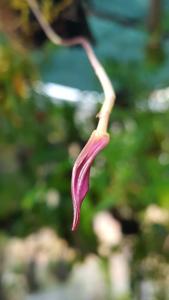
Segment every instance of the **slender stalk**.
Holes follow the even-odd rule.
[[[98,115],[97,115],[99,119],[98,124],[96,131],[98,135],[106,134],[107,130],[108,124],[111,111],[114,105],[115,99],[115,93],[113,87],[109,78],[105,70],[100,62],[96,56],[88,40],[83,37],[78,37],[70,39],[63,39],[58,36],[47,21],[46,20],[40,10],[37,4],[36,0],[26,0],[32,11],[40,24],[46,35],[50,41],[57,45],[60,45],[71,46],[79,44],[83,47],[92,66],[98,78],[103,89],[104,95],[105,98],[100,111]]]
[[[62,44],[62,40],[54,31],[41,12],[36,1],[37,0],[26,0],[33,13],[41,26],[41,27],[50,41],[57,45],[61,45]]]

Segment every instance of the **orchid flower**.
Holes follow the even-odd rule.
[[[82,46],[85,51],[90,62],[101,84],[103,89],[105,98],[102,106],[100,111],[98,115],[99,121],[96,130],[94,130],[86,145],[81,152],[78,157],[74,165],[72,173],[71,189],[72,195],[74,214],[72,230],[76,229],[79,222],[80,216],[80,209],[82,202],[85,197],[89,187],[89,181],[90,169],[93,162],[99,152],[108,144],[109,140],[109,135],[107,132],[108,123],[111,111],[113,107],[115,100],[115,93],[112,85],[110,80],[105,71],[102,65],[97,58],[89,42],[83,37],[78,37],[70,39],[63,39],[57,35],[45,18],[39,9],[36,0],[26,0],[31,9],[45,33],[49,40],[58,45],[72,46],[78,44]]]
[[[97,131],[93,131],[93,132],[87,143],[79,155],[75,163],[73,168],[72,175],[71,189],[73,202],[74,216],[73,220],[72,231],[76,229],[79,222],[80,216],[80,209],[83,199],[84,199],[89,188],[89,181],[90,169],[93,162],[98,153],[108,144],[109,140],[109,135],[105,134],[101,136],[97,135]]]

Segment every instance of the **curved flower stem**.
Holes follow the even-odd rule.
[[[63,39],[58,36],[44,17],[39,8],[37,4],[36,0],[26,0],[31,9],[41,26],[49,40],[55,44],[60,45],[71,46],[79,44],[83,47],[92,66],[100,82],[103,89],[104,95],[105,98],[100,111],[97,115],[99,119],[97,127],[96,132],[99,136],[106,133],[107,131],[108,124],[111,111],[114,105],[115,99],[115,93],[111,82],[105,70],[100,62],[96,56],[88,40],[81,36],[76,38],[68,39]]]

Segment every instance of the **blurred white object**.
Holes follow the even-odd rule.
[[[140,285],[140,299],[143,300],[154,300],[156,295],[157,289],[158,286],[156,282],[151,280],[143,280]]]
[[[127,252],[123,251],[125,252],[120,252],[113,254],[110,258],[110,277],[112,293],[113,298],[111,299],[116,299],[116,297],[121,299],[121,297],[125,297],[129,296],[130,292],[130,275],[129,262],[129,258]]]
[[[49,83],[37,82],[35,86],[35,90],[36,92],[44,95],[53,99],[53,102],[55,102],[54,99],[65,100],[72,102],[78,102],[81,96],[81,91],[77,89],[61,85],[53,83]]]
[[[168,210],[164,209],[165,208],[160,208],[160,207],[154,204],[150,205],[149,205],[145,212],[145,216],[144,218],[145,222],[149,223],[153,223],[164,224],[168,222],[169,220],[169,214]]]
[[[98,238],[101,244],[103,244],[109,247],[115,246],[119,244],[121,242],[122,236],[121,226],[119,222],[108,212],[99,212],[99,213],[95,215],[94,219],[93,224],[94,231]]]
[[[158,112],[163,112],[169,109],[169,87],[166,88],[157,90],[151,93],[148,103],[150,110]]]
[[[76,264],[73,269],[71,279],[67,283],[61,284],[55,284],[55,288],[49,291],[46,291],[39,293],[27,296],[26,300],[84,300],[95,300],[93,299],[102,300],[106,300],[106,285],[104,275],[101,269],[100,265],[100,261],[98,257],[93,255],[91,255],[86,258],[84,262]]]
[[[38,81],[40,82],[36,82],[35,86],[35,90],[37,93],[48,97],[51,98],[52,102],[54,103],[58,103],[58,100],[62,100],[75,103],[84,100],[87,102],[86,100],[91,101],[95,100],[95,104],[101,97],[102,96],[98,93],[94,91],[82,91],[76,88],[71,87],[58,84],[49,82],[50,83],[45,83]]]
[[[58,191],[54,189],[50,189],[47,191],[46,198],[46,202],[48,206],[52,208],[53,207],[57,207],[59,205],[60,201],[60,195]]]
[[[49,82],[50,83],[44,83],[39,81],[35,83],[34,89],[36,93],[44,96],[48,97],[51,102],[58,105],[62,103],[63,102],[69,102],[74,104],[77,105],[76,118],[77,123],[81,123],[83,122],[94,113],[96,106],[97,103],[101,103],[102,101],[103,95],[95,91],[83,91],[76,88],[71,87],[58,84]]]
[[[77,291],[82,291],[83,296],[79,294],[79,295],[74,298],[80,300],[80,299],[89,300],[97,299],[98,300],[105,299],[106,297],[106,285],[105,281],[104,274],[102,271],[100,264],[100,261],[98,257],[94,255],[89,255],[82,264],[78,264],[74,267],[71,280],[72,285],[76,285],[77,287]]]

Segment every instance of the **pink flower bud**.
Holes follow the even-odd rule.
[[[81,205],[88,191],[89,187],[89,181],[90,169],[93,162],[98,153],[109,143],[109,135],[106,133],[102,135],[98,135],[97,131],[93,131],[93,132],[87,143],[79,155],[74,165],[72,173],[71,189],[73,204],[74,215],[73,219],[72,230],[73,231],[76,229],[80,219],[80,211]]]

